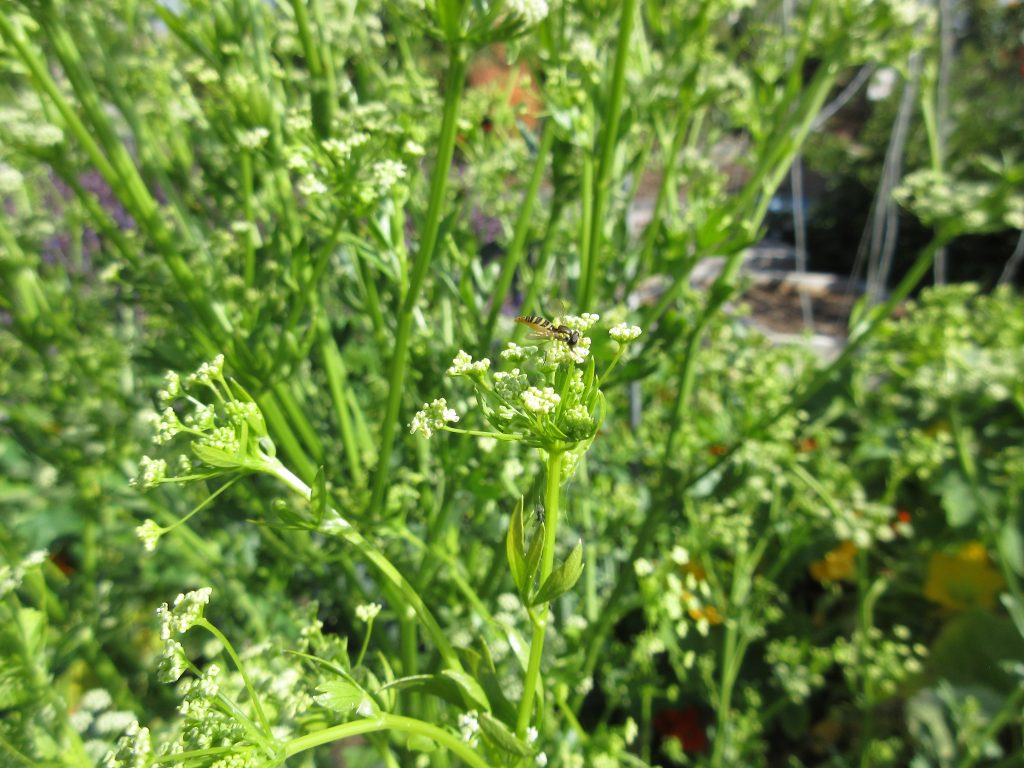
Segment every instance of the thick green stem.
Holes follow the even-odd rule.
[[[359,735],[383,731],[390,731],[413,734],[423,736],[437,743],[451,752],[473,768],[489,768],[488,763],[476,754],[470,746],[456,735],[431,724],[411,718],[384,713],[379,713],[373,717],[342,724],[294,739],[284,746],[284,757],[290,757],[312,748]]]
[[[614,153],[617,141],[625,86],[625,73],[636,10],[637,0],[623,0],[609,100],[601,136],[601,149],[597,180],[590,220],[591,230],[588,245],[589,254],[582,260],[585,270],[582,274],[578,305],[581,312],[591,306],[601,250],[604,227],[604,214],[611,188]]]
[[[380,452],[370,505],[370,510],[378,510],[383,507],[390,475],[390,464],[398,421],[408,359],[408,346],[412,328],[413,314],[425,276],[433,256],[440,230],[444,201],[457,131],[457,117],[463,91],[467,61],[466,53],[459,47],[453,45],[449,50],[449,67],[446,85],[445,102],[437,160],[432,181],[425,228],[414,263],[409,285],[402,302],[389,372],[389,391],[380,442]]]
[[[543,547],[539,582],[543,584],[553,571],[559,509],[561,468],[564,454],[560,451],[552,450],[548,454],[545,496],[545,538]],[[539,607],[535,613],[531,611],[531,621],[533,626],[529,660],[517,721],[517,734],[521,739],[526,736],[540,675],[540,669],[549,610],[546,604]]]
[[[333,102],[334,98],[333,87],[333,75],[329,83],[318,43],[314,41],[309,18],[304,0],[291,0],[292,7],[311,82],[310,89],[312,124],[318,138],[322,140],[330,137]]]

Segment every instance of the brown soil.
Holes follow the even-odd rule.
[[[774,332],[799,334],[805,330],[798,287],[791,284],[777,282],[753,286],[743,294],[742,301],[750,306],[752,319],[759,325]],[[822,293],[812,289],[807,291],[811,304],[814,324],[812,330],[816,333],[845,339],[847,335],[849,314],[858,297],[852,294],[834,293]]]

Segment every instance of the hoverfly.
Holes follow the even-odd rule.
[[[572,349],[580,341],[580,332],[563,325],[556,325],[541,316],[516,316],[515,322],[529,327],[533,331],[535,338],[543,338],[561,341]]]

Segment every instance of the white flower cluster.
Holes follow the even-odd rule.
[[[135,720],[125,731],[115,746],[103,759],[103,765],[107,768],[141,768],[150,764],[150,759],[153,752],[150,731]]]
[[[635,340],[641,335],[642,331],[640,327],[634,325],[630,326],[623,322],[616,325],[609,330],[610,337],[621,344],[627,344]]]
[[[4,163],[0,163],[0,194],[10,195],[16,192],[22,188],[24,181],[23,175],[16,169]]]
[[[424,404],[423,408],[415,414],[410,425],[411,434],[421,433],[425,437],[429,439],[434,433],[442,430],[446,423],[459,421],[459,417],[455,410],[448,407],[446,398],[439,398],[428,404]]]
[[[161,639],[167,641],[175,635],[185,633],[203,618],[203,612],[212,594],[212,588],[206,587],[186,593],[182,593],[177,596],[173,604],[173,608],[164,603],[156,611],[161,623]]]
[[[517,401],[528,385],[529,380],[527,376],[521,372],[519,368],[515,368],[509,372],[498,372],[494,373],[495,389],[496,393],[505,400],[509,402],[513,402]]]
[[[400,162],[392,160],[384,160],[374,164],[372,168],[372,175],[374,184],[379,194],[382,195],[386,194],[400,181],[406,178],[407,171],[404,165]]]
[[[542,388],[531,386],[522,393],[522,401],[527,410],[540,414],[552,412],[558,405],[560,401],[560,397],[551,386]]]
[[[535,352],[536,347],[523,347],[513,342],[509,342],[504,350],[500,353],[501,359],[513,362],[522,362]]]
[[[326,194],[328,190],[327,186],[312,173],[307,173],[300,179],[296,185],[296,189],[304,196],[310,198],[318,197]]]
[[[255,150],[264,146],[270,135],[270,131],[266,128],[261,126],[256,128],[242,132],[239,138],[239,143],[244,149]]]
[[[188,376],[186,382],[187,386],[191,386],[197,383],[212,386],[215,379],[222,378],[225,359],[223,354],[218,354],[212,361],[202,363],[195,373]]]
[[[161,459],[154,459],[148,456],[143,456],[140,462],[138,475],[131,482],[131,484],[144,490],[153,488],[163,482],[166,476],[167,468],[167,464],[165,460]]]
[[[534,26],[548,16],[549,8],[548,3],[544,0],[507,0],[506,7],[510,13],[521,18],[527,26]]]
[[[165,529],[151,519],[147,519],[135,529],[136,534],[142,543],[146,552],[151,552],[155,550],[158,541],[165,531]]]
[[[454,359],[451,366],[447,370],[447,374],[451,376],[479,376],[486,372],[492,364],[488,358],[484,358],[478,361],[473,361],[472,357],[461,349]]]
[[[561,364],[581,364],[585,362],[590,350],[591,338],[581,335],[576,343],[571,346],[560,341],[546,345],[543,358],[540,363],[541,369],[552,369]]]
[[[48,552],[44,550],[36,550],[29,554],[17,565],[12,567],[5,565],[0,566],[0,599],[21,585],[25,572],[29,569],[40,565],[48,556]]]
[[[463,741],[470,743],[474,740],[480,729],[479,723],[476,711],[472,710],[458,715],[458,723]]]
[[[361,132],[357,132],[343,139],[328,139],[322,142],[322,146],[330,155],[336,159],[341,160],[347,159],[351,154],[352,150],[364,145],[370,138],[368,134]]]
[[[372,602],[367,604],[362,604],[356,607],[356,617],[365,623],[373,621],[380,612],[382,608],[381,604]]]

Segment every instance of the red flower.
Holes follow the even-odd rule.
[[[654,719],[654,726],[657,733],[664,739],[674,738],[678,739],[684,751],[694,753],[706,750],[708,743],[704,727],[700,721],[699,711],[696,707],[691,706],[684,709],[666,709],[657,714]]]

